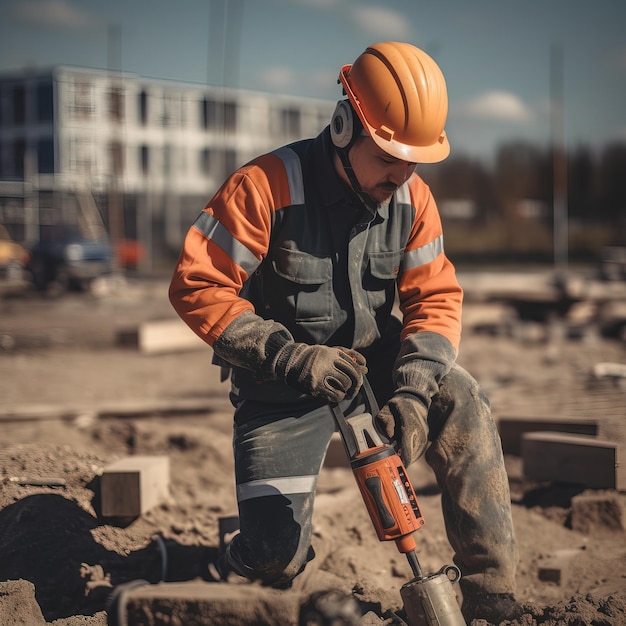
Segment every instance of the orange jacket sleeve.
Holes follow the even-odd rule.
[[[187,233],[169,288],[170,302],[176,311],[197,335],[211,345],[231,321],[246,310],[254,311],[253,304],[238,295],[244,282],[265,257],[268,249],[273,211],[289,203],[289,188],[282,161],[273,155],[264,155],[233,174],[211,200]]]
[[[404,318],[403,339],[414,333],[429,331],[444,335],[458,352],[461,333],[461,317],[463,293],[457,280],[454,267],[444,252],[442,227],[435,201],[428,186],[417,176],[413,176],[409,183],[412,203],[417,210],[412,231],[405,252],[398,285],[399,302]]]

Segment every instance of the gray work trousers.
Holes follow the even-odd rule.
[[[240,575],[276,587],[287,586],[313,556],[310,546],[314,499],[317,480],[335,424],[330,406],[313,403],[280,405],[241,400],[235,411],[234,449],[237,493],[241,531],[228,546],[226,555],[227,565]],[[488,400],[475,380],[460,366],[454,365],[449,374],[442,379],[438,394],[434,397],[428,416],[430,442],[425,454],[426,460],[433,470],[442,494],[442,506],[448,539],[455,553],[454,560],[462,574],[462,592],[514,593],[515,574],[518,557],[511,516],[510,494],[499,435],[491,415]],[[347,417],[365,410],[358,395],[354,401],[345,401],[340,405]]]

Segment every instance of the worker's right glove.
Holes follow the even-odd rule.
[[[383,407],[376,417],[377,424],[382,433],[385,434],[401,457],[405,465],[408,466],[421,457],[425,450],[428,442],[427,408],[417,396],[409,393],[400,393],[393,396]]]
[[[324,399],[330,402],[338,402],[344,399],[353,397],[359,390],[363,382],[363,378],[367,370],[364,357],[358,352],[340,347],[331,347],[324,345],[309,345],[302,343],[289,343],[279,353],[275,362],[275,369],[278,375],[290,386],[306,394]]]
[[[311,345],[295,342],[288,330],[281,324],[272,320],[265,320],[250,311],[245,311],[231,322],[213,344],[215,354],[232,365],[250,370],[262,381],[281,381],[300,392],[331,402],[337,402],[354,396],[360,388],[367,370],[364,357],[359,353],[347,348],[322,345]]]

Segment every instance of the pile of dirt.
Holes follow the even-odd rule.
[[[79,430],[75,422],[41,424],[42,431],[55,429],[54,438],[72,440],[72,445],[53,443],[21,443],[0,450],[0,581],[29,581],[37,603],[24,603],[24,612],[39,606],[46,621],[61,626],[72,626],[80,615],[85,626],[101,626],[106,623],[105,601],[115,586],[138,578],[151,582],[201,579],[217,553],[219,518],[236,514],[228,436],[207,424],[206,417],[182,417],[173,419],[97,420]],[[529,506],[514,504],[514,518],[522,557],[519,575],[520,599],[525,602],[527,615],[519,624],[600,624],[616,626],[626,620],[623,531],[605,520],[582,534],[567,527],[567,518],[571,511],[572,490],[553,488],[526,492]],[[349,469],[342,467],[326,467],[321,475],[314,519],[317,571],[309,580],[310,593],[331,589],[356,599],[373,623],[394,623],[392,615],[401,608],[400,589],[412,577],[407,562],[391,544],[378,542]],[[172,463],[170,499],[135,520],[103,519],[99,514],[99,477],[107,464],[128,454],[167,454]],[[445,537],[438,494],[426,467],[417,464],[411,471],[427,526],[416,534],[421,565],[425,571],[436,571],[452,557]],[[537,573],[556,553],[570,550],[563,579],[542,581]],[[14,595],[9,582],[0,583],[0,594]],[[164,572],[162,545],[166,545],[167,561]],[[0,600],[0,624],[21,622],[2,622],[4,605]],[[23,615],[25,624],[38,623]]]

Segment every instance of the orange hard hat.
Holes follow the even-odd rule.
[[[392,156],[408,162],[433,163],[445,159],[451,150],[444,128],[447,116],[448,102],[446,84],[441,70],[432,58],[420,49],[408,43],[392,42],[381,42],[368,47],[352,64],[341,67],[339,78],[350,101],[365,129],[380,148]]]

